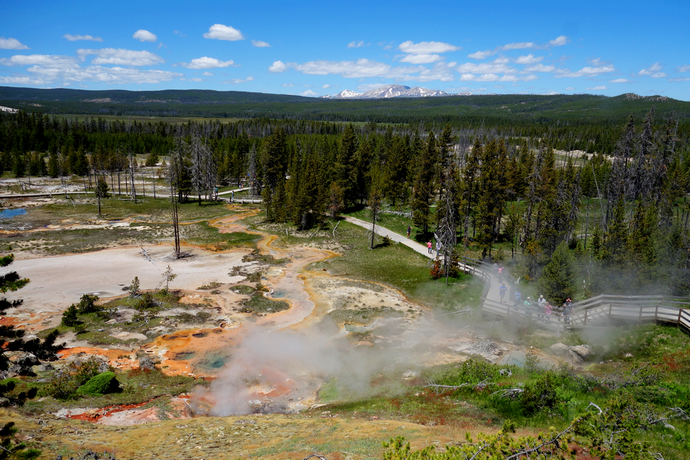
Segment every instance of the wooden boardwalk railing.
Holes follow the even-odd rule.
[[[690,298],[654,295],[644,296],[630,296],[600,295],[574,304],[569,324],[565,323],[564,318],[554,315],[547,316],[534,309],[530,314],[521,306],[508,303],[501,303],[488,299],[483,299],[482,310],[487,313],[505,317],[518,316],[531,318],[548,329],[571,328],[582,328],[596,326],[605,326],[617,323],[646,323],[651,322],[675,325],[686,333],[690,333]]]

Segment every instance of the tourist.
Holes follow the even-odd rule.
[[[411,226],[408,226],[407,229],[407,237],[409,240],[411,233]]]
[[[564,320],[565,324],[570,324],[570,318],[572,314],[572,302],[570,298],[567,298],[567,299],[563,306]]]
[[[528,296],[525,301],[524,304],[525,312],[527,316],[532,317],[532,306],[531,297]]]
[[[432,254],[432,243],[430,240],[427,244],[428,254]]]
[[[501,299],[501,303],[505,303],[504,300],[505,295],[507,290],[507,288],[505,285],[505,283],[502,283],[499,289],[500,299]]]
[[[545,307],[547,303],[547,302],[543,295],[540,295],[540,296],[537,303],[538,303],[538,317],[539,319],[543,319],[543,312],[545,311]]]

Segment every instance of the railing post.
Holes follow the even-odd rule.
[[[655,315],[654,320],[655,324],[658,324],[658,311],[659,305],[657,302],[655,309]]]
[[[584,320],[583,325],[586,325],[588,313],[588,310],[585,310]]]
[[[677,327],[680,328],[680,323],[682,311],[682,308],[679,308],[678,310]]]
[[[609,303],[609,319],[611,318],[612,310],[612,305],[613,304]]]
[[[643,307],[641,304],[638,318],[638,323],[641,322],[641,319]]]

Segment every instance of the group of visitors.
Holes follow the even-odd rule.
[[[531,318],[535,313],[538,321],[550,322],[552,315],[557,317],[559,321],[563,316],[565,324],[570,324],[572,313],[572,300],[568,297],[562,306],[552,306],[541,294],[539,298],[535,303],[529,295],[522,305],[527,316]],[[515,306],[519,305],[521,300],[521,296],[519,291],[516,291],[515,300]],[[503,294],[501,298],[503,302]]]

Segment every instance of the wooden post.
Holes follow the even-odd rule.
[[[682,308],[679,308],[678,310],[677,327],[680,328],[680,323],[682,311]]]
[[[655,314],[654,321],[656,325],[658,322],[658,311],[659,305],[657,302],[655,309]]]
[[[643,307],[641,304],[638,318],[638,322],[641,322],[641,319]]]
[[[584,320],[583,325],[586,325],[588,313],[588,310],[585,310]]]
[[[613,304],[609,303],[609,319],[611,318],[612,310],[612,305]]]

